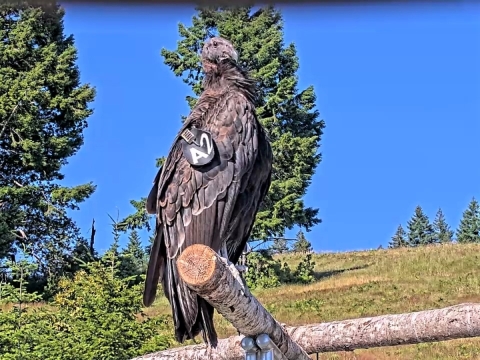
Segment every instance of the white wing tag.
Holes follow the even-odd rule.
[[[202,166],[211,162],[215,154],[214,147],[214,142],[212,136],[209,132],[192,127],[191,129],[187,129],[181,134],[182,140],[182,148],[184,156],[191,165],[198,166]]]

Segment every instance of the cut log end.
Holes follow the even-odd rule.
[[[216,267],[216,254],[213,249],[207,246],[199,244],[194,244],[183,251],[177,261],[177,268],[182,279],[189,285],[197,286],[208,282],[214,274]]]

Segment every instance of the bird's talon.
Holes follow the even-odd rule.
[[[248,269],[247,266],[241,265],[236,265],[236,269],[241,273],[246,273]]]

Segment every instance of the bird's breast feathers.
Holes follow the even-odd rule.
[[[179,135],[177,145],[173,147],[164,165],[164,170],[159,181],[157,215],[162,223],[172,224],[180,216],[188,214],[188,218],[199,214],[205,209],[224,198],[232,183],[241,182],[245,174],[250,171],[255,162],[258,145],[258,139],[256,135],[257,127],[253,106],[242,94],[234,93],[228,93],[215,99],[210,98],[209,106],[203,109],[201,121],[191,121],[192,126],[188,125],[182,129]],[[192,116],[203,106],[202,97],[192,111]],[[202,161],[207,161],[204,165],[198,165]],[[189,146],[189,141],[197,147]],[[196,159],[197,165],[192,164]]]

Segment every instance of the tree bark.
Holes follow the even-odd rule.
[[[432,342],[480,336],[480,304],[471,304],[467,303],[439,309],[402,314],[388,315],[331,322],[295,327],[285,327],[291,338],[309,354],[370,348],[375,347],[413,344],[425,342]],[[244,353],[240,345],[243,336],[234,336],[219,341],[217,348],[209,353],[204,344],[175,348],[139,357],[132,360],[244,360]]]
[[[184,250],[177,261],[178,273],[188,286],[200,296],[205,299],[243,335],[254,337],[264,333],[268,335],[288,360],[311,360],[306,352],[291,339],[286,331],[258,301],[255,297],[243,293],[242,286],[234,277],[229,268],[216,252],[204,245],[196,244]]]

